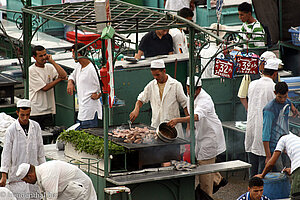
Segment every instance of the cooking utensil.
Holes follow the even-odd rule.
[[[129,119],[128,121],[129,127],[130,130],[132,127],[132,123]]]
[[[133,64],[137,63],[138,61],[139,60],[133,57],[128,57],[126,58],[125,59],[125,60]]]
[[[177,135],[177,131],[176,128],[174,128],[170,126],[167,125],[167,122],[162,122],[164,123],[161,123],[158,127],[156,131],[158,136],[162,141],[167,142],[172,142],[176,139]]]

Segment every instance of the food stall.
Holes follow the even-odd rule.
[[[156,165],[167,160],[175,158],[181,144],[191,143],[191,157],[192,163],[195,163],[194,148],[195,144],[194,133],[194,123],[191,123],[191,141],[187,141],[179,138],[169,143],[165,143],[157,139],[152,143],[147,144],[141,143],[126,144],[125,140],[119,141],[108,135],[111,128],[116,129],[110,125],[109,111],[108,104],[108,93],[102,93],[103,107],[103,128],[91,130],[86,130],[97,137],[103,137],[104,157],[104,171],[100,170],[97,163],[86,162],[87,171],[92,179],[98,194],[98,199],[105,199],[104,188],[112,186],[117,186],[121,185],[130,188],[133,199],[170,199],[190,200],[195,198],[194,193],[194,185],[195,175],[230,170],[249,168],[250,164],[240,161],[232,161],[204,166],[199,166],[187,171],[178,171],[171,167],[156,167],[146,168],[148,166]],[[164,14],[117,0],[110,1],[111,21],[95,22],[95,16],[94,1],[89,1],[78,3],[69,3],[45,6],[31,7],[30,1],[27,0],[27,4],[22,10],[24,13],[24,41],[30,41],[31,34],[31,15],[37,15],[43,18],[61,22],[71,26],[75,26],[75,34],[79,27],[92,32],[97,32],[97,24],[102,23],[111,23],[116,31],[115,39],[128,40],[119,35],[121,33],[144,32],[165,28],[171,28],[188,26],[190,35],[189,39],[190,44],[194,44],[194,33],[195,29],[216,38],[220,41],[223,41],[219,37],[209,32],[197,25],[180,17],[169,14]],[[121,173],[109,172],[109,140],[120,145],[129,151],[134,150],[137,154],[138,163],[137,168],[132,171],[126,170]],[[148,81],[143,75],[148,73],[147,77],[151,80],[148,66],[150,59],[137,64],[136,68],[126,68],[126,63],[121,63],[123,70],[115,71],[115,85],[122,84],[118,83],[118,77],[137,80],[142,77],[144,83]],[[176,66],[180,60],[175,58],[173,73],[170,70],[168,73],[177,77],[181,77],[180,81],[185,82],[186,75],[194,77],[195,72],[194,45],[190,45],[188,64],[183,67]],[[53,145],[46,146],[46,154],[49,159],[60,159],[69,161],[71,160],[57,151]],[[24,43],[24,62],[26,74],[30,61],[30,44]],[[191,96],[193,97],[194,78],[191,78]],[[106,62],[105,56],[103,56],[100,67],[104,66]],[[193,122],[193,103],[191,103],[191,122]],[[102,56],[105,55],[106,49],[105,45],[102,45]],[[129,85],[123,82],[126,87],[122,92],[128,92]],[[123,120],[116,119],[112,120],[113,124],[118,123]],[[166,156],[172,156],[165,158],[161,156],[164,151]],[[139,81],[133,84],[142,87]],[[119,198],[121,194],[117,194],[112,198]],[[158,153],[158,159],[153,158]],[[128,111],[124,111],[124,117],[126,112],[128,117]],[[28,80],[25,88],[28,89]],[[175,154],[170,154],[170,149]],[[185,73],[179,73],[181,69]],[[114,109],[112,116],[115,116]],[[105,44],[104,39],[101,44]],[[141,72],[140,76],[136,75]]]

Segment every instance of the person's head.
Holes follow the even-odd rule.
[[[275,54],[276,53],[274,53],[270,51],[266,51],[260,56],[259,61],[259,70],[262,71],[264,70],[264,66],[266,62],[268,59],[277,58]]]
[[[27,163],[21,163],[23,164],[19,165],[16,175],[19,178],[25,182],[31,184],[35,184],[37,180],[35,169],[35,166],[32,165]]]
[[[77,49],[76,46],[76,45],[75,43],[72,47],[72,56],[74,60],[75,58],[75,51],[80,49],[86,45],[82,43],[78,43],[77,45]],[[86,48],[77,52],[78,53],[78,57],[81,56],[86,56],[87,50]]]
[[[276,102],[283,104],[287,100],[288,96],[288,85],[284,82],[278,82],[275,86],[275,90],[274,92],[276,96],[275,98]]]
[[[168,34],[169,30],[170,29],[164,29],[160,30],[155,30],[155,32],[158,37],[162,37]]]
[[[167,81],[167,76],[165,66],[163,59],[159,59],[157,60],[153,60],[151,63],[151,67],[150,65],[152,75],[154,79],[156,79],[158,83],[163,83]]]
[[[280,59],[276,58],[272,58],[268,59],[265,63],[263,73],[264,75],[269,77],[273,80],[277,79],[275,78],[277,77],[279,64],[282,64],[282,61]]]
[[[27,125],[29,123],[29,119],[31,110],[31,104],[29,100],[25,99],[20,99],[17,103],[17,108],[16,112],[18,116],[19,123],[22,125]]]
[[[35,46],[32,50],[32,53],[33,57],[36,61],[36,65],[39,66],[44,66],[44,65],[46,62],[48,58],[48,56],[46,50],[43,46],[37,45],[39,46]]]
[[[194,80],[195,88],[194,98],[196,98],[199,94],[201,91],[202,87],[202,83],[201,78],[198,82],[199,77],[198,76],[194,76]],[[190,77],[188,77],[187,80],[186,84],[187,90],[187,94],[190,95]]]
[[[183,8],[180,10],[179,9],[178,15],[188,20],[192,21],[192,19],[194,15],[193,11],[189,8],[185,8],[187,7]]]
[[[253,200],[260,200],[263,194],[264,184],[263,180],[260,178],[256,177],[252,177],[249,181],[248,191],[250,192],[250,199]]]
[[[238,10],[239,18],[243,23],[245,22],[249,22],[249,21],[252,17],[252,8],[251,4],[247,3],[248,2],[244,2],[242,3],[238,6]]]

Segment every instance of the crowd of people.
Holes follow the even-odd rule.
[[[46,127],[54,124],[55,106],[54,88],[60,81],[68,80],[67,93],[72,96],[76,92],[78,96],[79,107],[78,118],[79,125],[76,130],[98,127],[98,119],[102,119],[101,92],[97,74],[91,61],[85,57],[87,53],[85,49],[81,50],[85,45],[81,43],[72,47],[72,54],[77,64],[73,72],[68,76],[65,70],[53,60],[52,56],[41,46],[34,47],[32,52],[35,63],[29,67],[29,100],[22,99],[17,102],[17,112],[18,118],[7,130],[1,160],[1,172],[2,176],[0,183],[0,192],[7,194],[6,199],[40,199],[45,196],[49,199],[85,199],[90,200],[97,199],[96,193],[90,178],[75,166],[61,161],[54,161],[46,162],[41,131]],[[270,199],[263,195],[263,179],[269,171],[278,172],[283,170],[292,175],[292,185],[291,196],[293,200],[300,197],[300,137],[288,132],[288,118],[290,110],[295,117],[300,114],[288,97],[288,87],[285,82],[281,82],[278,73],[279,66],[284,64],[273,52],[267,51],[260,56],[259,75],[244,75],[238,95],[247,112],[247,126],[245,138],[245,147],[251,167],[249,171],[249,183],[248,192],[239,197],[238,200],[249,199],[253,200]],[[150,70],[153,78],[138,95],[134,108],[129,116],[132,123],[136,120],[143,105],[149,102],[152,110],[151,126],[157,128],[161,123],[166,121],[169,126],[177,128],[178,137],[189,138],[190,108],[190,76],[186,80],[186,94],[181,83],[167,74],[164,60],[160,59],[151,60]],[[226,145],[221,121],[217,115],[212,98],[202,87],[202,82],[200,76],[195,76],[194,95],[195,156],[199,165],[208,165],[216,162],[216,157],[226,151]],[[166,55],[182,53],[188,53],[188,44],[184,29],[169,29],[151,31],[142,38],[135,58],[139,59],[143,56],[147,58],[159,55]],[[239,17],[243,23],[238,39],[243,44],[244,48],[264,47],[264,30],[262,26],[252,15],[252,6],[247,3],[243,3],[238,7]],[[200,185],[201,190],[211,197],[221,187],[226,186],[227,182],[218,172],[209,174],[197,175],[195,179],[195,188]],[[194,0],[179,1],[165,0],[166,9],[178,11],[178,15],[190,21],[194,16]],[[182,123],[187,123],[187,129],[183,130]],[[185,117],[180,115],[180,107],[184,112]]]

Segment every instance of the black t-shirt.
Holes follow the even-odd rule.
[[[20,124],[24,131],[26,136],[28,136],[29,125],[29,121],[27,125],[24,125]]]
[[[168,55],[169,53],[174,51],[173,48],[173,42],[172,37],[169,33],[165,35],[160,39],[156,34],[155,31],[151,31],[145,35],[142,39],[139,46],[139,50],[143,51],[145,57],[151,57],[159,55]]]

